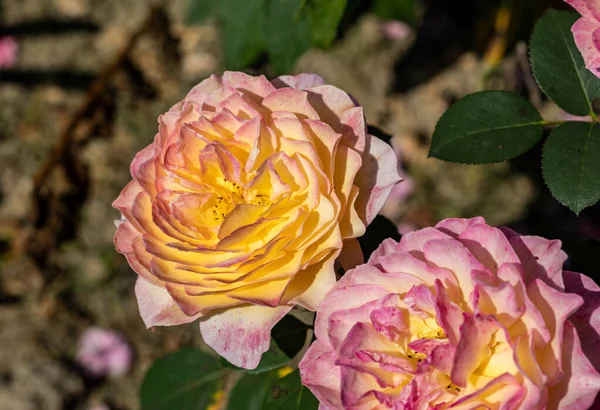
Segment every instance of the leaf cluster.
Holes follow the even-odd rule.
[[[260,58],[263,54],[267,55],[275,73],[279,74],[288,73],[298,58],[312,46],[324,48],[330,47],[337,35],[337,30],[347,4],[347,0],[190,0],[186,18],[187,24],[201,24],[210,19],[216,19],[220,25],[224,63],[227,69],[238,70],[248,67]]]
[[[429,155],[447,161],[466,164],[486,164],[504,161],[525,153],[542,140],[545,127],[555,127],[550,133],[543,146],[542,172],[546,184],[556,199],[577,213],[600,200],[600,129],[597,123],[597,115],[593,109],[593,101],[600,96],[600,80],[586,68],[582,57],[574,42],[571,27],[578,17],[576,13],[550,10],[537,23],[530,41],[530,62],[535,79],[542,91],[564,111],[575,116],[587,116],[580,121],[552,121],[544,120],[534,106],[517,94],[505,91],[484,91],[467,96],[452,105],[438,122],[434,133]]]

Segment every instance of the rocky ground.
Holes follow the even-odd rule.
[[[114,253],[112,240],[117,212],[109,206],[129,179],[128,166],[134,154],[154,138],[157,116],[184,95],[191,85],[219,69],[219,36],[215,26],[185,27],[182,23],[184,1],[176,0],[152,15],[149,1],[133,0],[0,0],[2,25],[12,27],[40,21],[85,22],[80,28],[67,24],[63,33],[47,33],[39,25],[17,36],[19,51],[17,66],[0,74],[0,330],[0,410],[22,410],[87,409],[102,402],[112,409],[136,409],[138,384],[152,359],[179,346],[201,343],[195,325],[145,331],[132,293],[135,276],[122,256]],[[457,166],[425,157],[435,123],[451,102],[469,93],[489,87],[511,89],[522,87],[514,80],[528,74],[518,55],[505,60],[497,73],[489,77],[485,64],[475,54],[463,54],[428,81],[400,93],[393,91],[397,62],[414,42],[414,33],[395,39],[386,36],[378,19],[365,15],[330,51],[312,50],[299,60],[295,71],[311,71],[353,94],[365,107],[368,120],[394,136],[393,144],[401,154],[408,178],[415,189],[397,195],[385,205],[385,214],[406,231],[431,224],[444,217],[483,214],[491,224],[509,224],[519,219],[536,196],[538,186],[508,163],[482,167]],[[136,352],[132,371],[118,379],[92,380],[72,361],[80,333],[93,324],[122,332]],[[139,28],[145,28],[132,43],[131,50],[123,52]],[[556,109],[540,105],[551,116],[562,115]],[[100,93],[89,89],[99,75]],[[71,134],[65,132],[74,121],[76,126]],[[116,62],[118,69],[109,71]]]

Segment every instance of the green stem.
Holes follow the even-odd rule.
[[[562,120],[552,121],[542,120],[541,123],[541,125],[546,126],[552,126],[559,125],[569,122],[567,121]]]

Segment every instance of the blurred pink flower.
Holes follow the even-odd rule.
[[[598,77],[600,77],[600,0],[564,0],[579,12],[582,16],[572,27],[572,31],[576,45],[582,55],[588,70]]]
[[[401,235],[405,235],[411,232],[416,230],[417,228],[414,224],[403,222],[402,222],[398,224],[398,231]]]
[[[521,235],[508,229],[490,227],[479,217],[471,219],[445,219],[432,228],[425,228],[403,236],[400,243],[387,238],[365,263],[345,274],[319,306],[314,327],[317,339],[310,347],[299,365],[302,381],[319,398],[321,410],[430,409],[580,410],[591,407],[600,388],[600,357],[598,353],[600,322],[600,288],[586,275],[562,270],[566,255],[561,249],[561,241]]]
[[[98,327],[89,327],[82,335],[79,341],[76,356],[76,361],[87,371],[93,376],[97,377],[110,376],[120,376],[125,374],[130,367],[132,360],[132,352],[130,347],[122,335],[114,331]]]
[[[16,40],[12,37],[6,36],[8,37],[0,37],[0,69],[11,68],[16,63],[18,47]]]
[[[381,28],[384,34],[388,39],[393,40],[401,40],[407,38],[411,33],[411,28],[406,24],[400,21],[395,20],[391,20],[381,24]]]

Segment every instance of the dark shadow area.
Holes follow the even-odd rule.
[[[506,2],[498,0],[459,0],[455,1],[439,0],[425,0],[422,21],[416,32],[416,40],[406,54],[395,65],[395,81],[392,92],[404,92],[418,85],[426,82],[452,64],[466,51],[475,51],[482,56],[485,52],[493,37],[504,36],[508,55],[518,41],[527,41],[538,18],[550,7],[564,10],[570,7],[563,2],[555,0],[518,0]],[[495,32],[495,12],[503,5],[510,8],[511,24],[506,32]]]
[[[367,228],[366,232],[363,236],[358,238],[359,243],[363,252],[365,262],[368,260],[372,252],[376,250],[384,239],[389,238],[399,241],[401,237],[396,226],[388,219],[381,215],[377,215],[375,218]]]
[[[30,36],[53,35],[76,32],[82,32],[95,33],[99,31],[100,26],[92,22],[84,20],[65,20],[43,19],[33,21],[20,23],[15,25],[0,27],[0,36]]]
[[[66,89],[87,90],[91,86],[96,74],[88,73],[80,73],[67,70],[5,70],[0,72],[0,83],[4,82],[9,83],[15,83],[28,88],[33,88],[40,85],[51,84],[59,86]]]
[[[500,2],[496,0],[483,2],[476,0],[464,0],[456,2],[450,2],[442,0],[430,0],[424,2],[425,8],[422,22],[416,33],[416,40],[409,50],[395,66],[395,82],[393,88],[393,92],[404,92],[426,81],[453,63],[466,51],[474,49],[477,27],[476,20],[482,15],[488,14]]]

